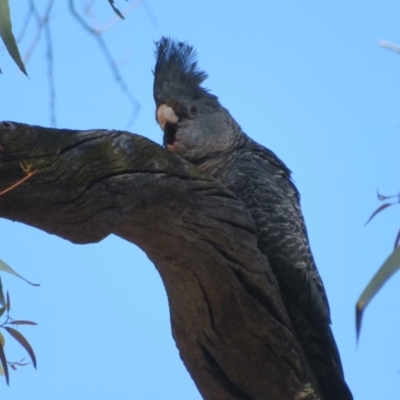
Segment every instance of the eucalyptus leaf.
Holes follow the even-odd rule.
[[[114,4],[114,0],[108,0],[108,1],[110,4],[115,13],[122,19],[125,19],[123,15]]]
[[[15,38],[12,32],[12,28],[10,12],[9,4],[8,0],[0,0],[0,36],[4,43],[7,50],[12,58],[24,74],[27,75],[24,65],[21,58]]]
[[[37,366],[36,357],[34,352],[31,346],[24,336],[18,331],[10,327],[4,327],[4,328],[17,342],[21,344],[21,345],[28,353],[30,357],[34,367],[36,370]]]
[[[0,364],[2,368],[2,372],[1,374],[5,376],[6,382],[8,386],[9,384],[9,373],[8,369],[7,360],[4,351],[5,339],[1,332],[0,333]]]
[[[30,284],[34,286],[40,286],[40,284],[35,284],[29,281],[20,275],[15,271],[8,265],[0,259],[0,272],[3,271],[11,274],[15,276],[20,278]],[[0,0],[1,1],[3,0]]]
[[[6,306],[6,301],[4,296],[2,284],[1,279],[0,277],[0,305],[5,306]]]
[[[358,300],[356,306],[356,326],[357,338],[359,337],[361,326],[363,312],[368,304],[386,282],[396,271],[400,269],[400,246],[395,248],[395,249],[380,268],[374,276],[361,295]]]

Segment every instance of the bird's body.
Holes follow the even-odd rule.
[[[345,382],[339,354],[330,326],[330,311],[324,287],[316,267],[310,248],[306,229],[300,206],[299,194],[291,179],[291,172],[273,152],[255,142],[244,133],[226,109],[221,106],[216,97],[199,85],[208,75],[198,70],[193,47],[177,42],[164,38],[157,44],[154,91],[157,108],[157,119],[164,132],[164,145],[171,151],[181,156],[212,175],[232,191],[246,205],[256,223],[259,248],[268,258],[278,281],[283,300],[297,337],[302,346],[310,367],[316,376],[325,400],[352,400],[352,395]]]

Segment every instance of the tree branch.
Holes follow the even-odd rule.
[[[59,130],[5,122],[0,125],[0,142],[4,151],[0,154],[0,191],[25,177],[19,163],[31,165],[31,169],[40,171],[0,198],[0,217],[22,222],[77,243],[97,242],[113,233],[139,246],[154,263],[162,278],[168,295],[173,335],[185,364],[203,397],[207,399],[260,399],[300,400],[317,399],[315,379],[307,369],[305,359],[281,300],[276,281],[267,260],[259,251],[254,223],[244,206],[221,184],[188,163],[145,138],[125,132],[100,130],[84,131]]]

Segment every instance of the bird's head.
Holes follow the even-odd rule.
[[[227,111],[220,104],[217,97],[200,85],[207,77],[206,73],[198,69],[197,65],[196,54],[192,46],[163,37],[156,45],[156,64],[154,72],[154,97],[156,105],[156,119],[164,133],[163,145],[173,152],[194,163],[210,158],[231,150],[239,134],[240,129]]]

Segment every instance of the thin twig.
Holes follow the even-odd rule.
[[[36,34],[31,42],[31,43],[26,52],[24,58],[24,62],[25,66],[28,63],[31,56],[34,50],[38,44],[40,40],[41,35],[43,26],[42,27],[42,22],[39,14],[36,8],[36,6],[33,0],[29,0],[31,11],[32,9],[32,14],[35,18],[37,23],[37,29]]]
[[[32,13],[36,20],[37,24],[37,31],[35,36],[25,55],[24,60],[24,64],[27,64],[34,50],[40,41],[41,35],[45,25],[49,23],[49,17],[52,7],[54,3],[54,0],[49,0],[43,16],[40,15],[36,7],[34,0],[29,0],[30,6]]]
[[[92,11],[95,1],[96,0],[87,0],[85,3],[84,8],[83,6],[85,14],[90,15]]]
[[[82,27],[90,33],[97,36],[98,34],[99,33],[88,24],[86,22],[75,9],[74,0],[69,0],[68,5],[69,3],[69,8],[72,15],[81,25]]]
[[[4,190],[0,192],[0,196],[1,196],[12,190],[23,183],[30,178],[40,170],[35,170],[33,171],[28,171],[26,176],[11,186]]]
[[[99,33],[101,33],[109,29],[114,25],[119,22],[121,22],[121,18],[117,16],[105,26],[103,27],[99,27],[95,30]],[[128,15],[131,12],[143,1],[141,0],[136,0],[135,2],[130,5],[123,11],[120,13],[124,16]]]
[[[50,118],[51,124],[54,128],[56,126],[55,109],[55,99],[56,95],[54,82],[53,65],[54,65],[53,58],[52,41],[50,29],[50,13],[54,3],[54,0],[49,0],[42,17],[39,13],[33,0],[29,0],[31,9],[37,23],[37,30],[36,35],[27,52],[24,60],[25,64],[28,62],[33,52],[40,40],[43,30],[45,34],[47,57],[47,74],[49,89],[49,98]]]
[[[56,127],[55,103],[56,95],[53,69],[54,71],[53,47],[52,42],[52,38],[50,30],[50,24],[51,23],[47,22],[44,29],[46,41],[47,57],[47,80],[48,78],[49,95],[50,119],[52,127]],[[53,0],[50,1],[53,3]]]
[[[75,9],[74,0],[69,0],[69,8],[72,15],[87,32],[94,36],[98,43],[104,55],[107,60],[115,80],[119,86],[122,93],[126,96],[133,106],[133,109],[131,113],[131,116],[128,122],[128,128],[132,125],[138,113],[140,108],[140,104],[130,91],[126,83],[119,70],[118,66],[112,56],[104,40],[99,31],[88,24]]]
[[[18,43],[23,40],[24,37],[27,31],[27,28],[31,19],[32,18],[34,9],[33,10],[32,2],[30,2],[28,11],[23,24],[22,23],[22,28],[17,38],[17,41]]]
[[[379,43],[380,46],[389,50],[391,50],[397,53],[400,53],[400,46],[396,45],[386,41],[382,41],[382,39]]]
[[[142,0],[142,5],[144,8],[146,12],[154,27],[155,28],[157,29],[158,27],[158,22],[154,14],[147,1],[148,0]]]

